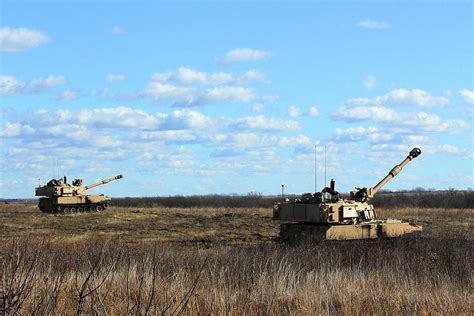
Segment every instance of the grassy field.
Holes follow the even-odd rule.
[[[2,301],[4,312],[48,314],[128,314],[314,314],[328,313],[349,314],[432,314],[472,314],[474,310],[473,300],[474,236],[474,209],[379,209],[379,216],[403,219],[425,226],[421,236],[400,238],[396,240],[307,243],[296,245],[281,244],[278,240],[278,224],[271,219],[271,208],[110,208],[106,212],[62,215],[41,214],[33,205],[12,205],[0,205],[0,247],[2,270]]]

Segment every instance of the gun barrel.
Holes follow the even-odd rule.
[[[381,181],[372,188],[370,190],[370,195],[372,196],[376,194],[381,188],[398,174],[405,166],[407,164],[412,160],[421,154],[421,150],[418,148],[413,148],[410,152],[408,156],[398,165],[393,168]]]
[[[99,182],[86,186],[83,188],[86,190],[102,185],[110,182],[115,180],[123,178],[123,176],[121,175],[117,175],[117,176],[103,180]]]

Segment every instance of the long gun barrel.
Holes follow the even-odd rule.
[[[123,176],[121,175],[117,175],[117,176],[103,180],[99,182],[86,186],[83,188],[86,190],[102,185],[110,182],[115,180],[123,178]]]
[[[373,197],[381,188],[398,174],[405,166],[407,164],[412,160],[421,154],[421,150],[418,148],[413,148],[408,155],[400,164],[395,166],[381,181],[371,188],[364,188],[354,192],[354,197],[356,200],[365,201]]]
[[[379,183],[372,188],[371,189],[371,195],[375,195],[382,187],[399,173],[407,163],[421,154],[421,150],[418,148],[413,148],[410,152],[408,156],[398,165],[393,168]]]

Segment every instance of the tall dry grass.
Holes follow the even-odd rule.
[[[168,244],[136,244],[132,246],[112,240],[93,239],[70,243],[53,243],[24,239],[11,241],[0,246],[1,256],[1,306],[3,314],[194,314],[319,314],[323,313],[354,314],[398,314],[402,313],[469,314],[473,313],[473,243],[461,238],[452,239],[411,237],[384,241],[328,242],[293,246],[276,243],[268,243],[250,246],[208,248],[184,247]]]

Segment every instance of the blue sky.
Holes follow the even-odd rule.
[[[301,193],[314,190],[314,151],[318,151],[318,188],[324,184],[324,147],[327,151],[327,177],[336,179],[337,189],[345,193],[355,187],[373,186],[416,145],[424,152],[385,188],[394,190],[420,187],[441,189],[473,187],[473,6],[471,1],[433,2],[253,2],[161,2],[2,1],[0,32],[1,161],[0,197],[32,197],[39,178],[43,183],[54,177],[84,178],[86,184],[122,172],[124,179],[95,190],[114,196],[143,196],[188,194],[260,192],[277,195],[283,182],[288,192]]]

